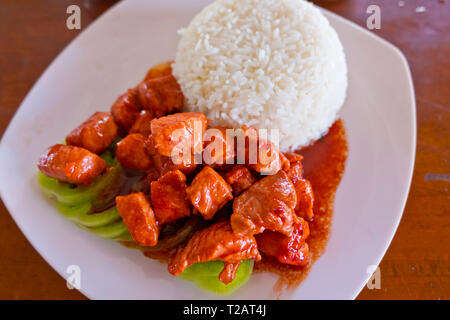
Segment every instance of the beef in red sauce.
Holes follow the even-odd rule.
[[[236,153],[238,164],[245,164],[253,170],[259,173],[268,175],[275,174],[281,169],[283,157],[281,156],[279,151],[275,145],[270,141],[260,137],[257,130],[253,128],[243,127],[242,129],[242,133],[238,135],[238,138],[236,146]]]
[[[138,117],[140,111],[140,107],[137,98],[137,93],[136,89],[129,89],[123,94],[119,96],[111,107],[111,113],[115,122],[118,126],[123,132],[127,132],[132,126],[135,122]]]
[[[189,174],[195,171],[198,166],[194,161],[194,156],[191,154],[187,161],[183,162],[183,160],[176,164],[172,161],[171,157],[164,156],[159,153],[156,149],[154,145],[153,137],[151,135],[147,140],[146,147],[147,145],[147,150],[151,157],[152,157],[155,169],[162,175],[170,171],[175,170],[179,170],[185,174]]]
[[[97,155],[85,149],[77,147],[58,144],[49,148],[45,154],[40,157],[38,165],[39,170],[48,176],[59,180],[60,181],[75,184],[88,185],[106,169],[106,162]]]
[[[153,164],[152,159],[147,150],[146,144],[148,140],[141,134],[136,133],[129,135],[123,139],[117,144],[116,155],[117,159],[124,167],[145,172],[153,168]]]
[[[218,277],[225,285],[233,280],[242,259],[256,260],[255,272],[268,271],[280,274],[281,283],[297,284],[323,250],[331,218],[333,198],[343,172],[347,149],[344,127],[340,120],[336,121],[326,136],[310,147],[294,152],[281,153],[272,142],[257,135],[248,135],[243,146],[236,145],[236,138],[229,142],[226,138],[226,127],[209,127],[219,133],[212,139],[204,140],[209,121],[203,113],[182,112],[184,96],[172,73],[170,61],[155,66],[149,70],[144,80],[134,89],[130,89],[119,97],[111,108],[111,114],[98,112],[68,135],[67,140],[69,146],[54,145],[41,157],[38,167],[43,173],[64,183],[87,185],[107,170],[105,161],[95,154],[105,151],[120,134],[124,137],[115,147],[110,148],[125,171],[116,182],[117,186],[99,195],[105,198],[94,200],[100,203],[114,204],[136,243],[147,248],[144,252],[147,256],[169,261],[169,272],[176,275],[195,263],[219,260],[224,262],[224,268]],[[256,163],[249,163],[250,143],[255,143],[258,148]],[[177,224],[181,226],[168,238],[164,231]],[[202,220],[200,224],[180,223],[194,218]],[[239,155],[244,155],[244,163],[236,165]],[[207,162],[204,157],[198,162],[196,156],[211,155]],[[252,128],[243,127],[243,134],[252,133]],[[172,155],[180,155],[180,151],[184,152],[181,159]]]
[[[242,165],[235,165],[229,171],[224,174],[224,179],[232,186],[234,195],[238,195],[249,188],[250,186],[254,184],[257,180],[252,173],[246,166]]]
[[[224,262],[225,266],[222,272],[219,276],[219,279],[226,284],[233,280],[238,266],[242,260],[251,259],[257,261],[261,259],[255,238],[251,235],[238,236],[233,231],[229,222],[225,221],[214,224],[211,226],[195,233],[184,248],[179,248],[176,254],[170,262],[168,268],[169,272],[174,275],[180,274],[188,267],[195,263],[213,261],[219,260]]]
[[[187,188],[186,181],[186,177],[180,170],[174,170],[166,173],[157,180],[151,183],[151,202],[155,212],[158,221],[160,225],[191,215],[192,207],[187,197],[186,188]]]
[[[307,147],[295,152],[302,155],[303,172],[304,178],[310,182],[314,191],[314,201],[313,208],[314,218],[309,224],[310,234],[307,240],[309,251],[309,260],[307,265],[302,267],[281,263],[275,258],[273,258],[263,253],[263,259],[255,264],[254,273],[267,272],[276,273],[279,277],[275,290],[280,294],[284,289],[297,287],[307,275],[312,265],[324,252],[328,239],[331,226],[335,193],[343,175],[348,152],[348,148],[343,120],[337,120],[332,126],[324,137]]]
[[[168,62],[163,62],[156,65],[151,68],[147,73],[144,79],[145,80],[146,80],[172,75],[172,67],[173,61],[166,61]]]
[[[231,186],[211,167],[206,166],[196,175],[191,184],[186,190],[188,197],[193,205],[202,215],[207,220],[212,219],[216,212],[224,206],[229,201],[233,198]]]
[[[123,196],[116,196],[116,203],[117,209],[122,218],[124,223],[135,241],[142,246],[154,246],[158,243],[159,228],[157,224],[153,210],[147,198],[142,192],[138,192]]]
[[[116,138],[118,133],[118,129],[110,113],[104,112],[95,112],[91,117],[67,135],[66,140],[67,144],[83,148],[98,154],[102,153],[112,142]]]
[[[248,234],[257,234],[266,230],[278,231],[286,235],[290,235],[293,230],[294,220],[294,210],[297,200],[294,186],[284,171],[280,170],[277,174],[268,176],[258,181],[236,198],[233,203],[233,213],[230,218],[232,227],[234,232],[239,235]]]
[[[149,110],[154,117],[160,117],[167,114],[181,111],[184,103],[184,98],[181,89],[176,80],[172,75],[167,75],[160,77],[147,79],[141,82],[137,87],[137,94],[138,100],[143,109]]]
[[[227,127],[209,127],[204,136],[203,162],[207,165],[214,167],[226,167],[226,164],[233,164],[235,159],[235,139],[234,135],[227,138]]]
[[[206,116],[202,113],[196,113],[186,112],[184,113],[179,113],[152,120],[151,125],[152,136],[156,150],[162,155],[168,157],[172,157],[176,151],[176,156],[180,152],[186,150],[195,153],[201,153],[203,150],[203,136],[208,123]],[[178,147],[182,147],[182,150],[173,149]],[[182,156],[186,156],[184,153]]]
[[[152,114],[147,110],[142,110],[137,117],[136,120],[129,130],[129,133],[139,133],[147,137],[151,135],[151,121],[153,118]]]
[[[300,218],[298,222],[294,226],[294,230],[290,236],[286,236],[281,233],[267,230],[262,233],[255,236],[260,251],[269,256],[275,257],[280,263],[288,264],[298,266],[305,266],[309,260],[309,248],[306,242],[310,232],[308,222]]]

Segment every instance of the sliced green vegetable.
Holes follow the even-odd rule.
[[[118,162],[113,155],[110,150],[108,150],[106,151],[99,156],[108,164],[106,165],[110,167],[113,166],[117,166],[118,164]]]
[[[102,212],[93,214],[89,213],[91,207],[91,203],[87,202],[76,206],[69,206],[63,203],[57,202],[57,207],[58,211],[64,215],[68,219],[78,224],[82,225],[86,227],[100,227],[119,220],[121,218],[115,206]]]
[[[110,239],[134,242],[133,238],[123,222],[115,207],[111,208],[100,213],[89,214],[91,209],[93,200],[116,179],[123,169],[113,156],[110,149],[100,156],[106,161],[110,171],[97,178],[92,184],[86,187],[82,186],[75,186],[65,183],[61,183],[57,180],[38,172],[38,181],[42,190],[47,196],[56,200],[57,208],[60,213],[80,227],[101,237]],[[214,261],[203,263],[197,263],[186,269],[179,277],[184,280],[192,282],[201,288],[220,295],[224,295],[229,294],[245,284],[250,278],[254,264],[253,260],[244,260],[239,266],[234,280],[230,283],[226,285],[219,280],[219,275],[225,264],[221,261]],[[178,235],[173,239],[170,237],[158,247],[171,246],[177,243]],[[190,233],[190,229],[187,226],[181,234]],[[141,248],[144,252],[151,249],[145,248]]]
[[[89,202],[83,202],[75,206],[70,206],[58,201],[56,201],[56,205],[59,212],[65,217],[73,222],[77,223],[80,220],[78,220],[81,215],[87,215],[91,207],[91,203]]]
[[[226,295],[231,293],[246,283],[250,277],[253,269],[254,261],[252,260],[245,260],[241,262],[236,273],[235,279],[227,285],[219,281],[218,277],[224,266],[223,261],[212,261],[204,263],[198,263],[191,266],[178,276],[184,280],[191,281],[199,287],[220,295]]]
[[[87,227],[101,227],[116,221],[121,220],[121,218],[116,208],[117,207],[113,207],[109,209],[99,213],[91,214],[81,214],[78,218],[78,223],[83,225]]]
[[[56,200],[69,206],[76,206],[82,203],[93,201],[99,192],[107,187],[120,173],[122,169],[120,165],[116,164],[111,167],[110,171],[95,179],[93,183],[87,187],[83,186],[79,186],[75,187],[69,184],[61,183],[56,179],[49,177],[38,171],[38,181],[43,191],[48,197],[56,199]]]
[[[127,232],[122,235],[121,235],[117,238],[114,240],[118,240],[123,241],[128,243],[133,242],[133,243],[135,242],[132,236],[129,232]]]
[[[46,176],[42,172],[38,171],[38,182],[45,195],[56,200],[56,205],[58,210],[62,215],[76,224],[81,228],[105,238],[128,241],[133,241],[132,237],[122,220],[115,207],[111,208],[99,213],[90,214],[92,202],[99,194],[103,190],[110,186],[123,170],[111,151],[107,150],[100,157],[106,161],[109,171],[95,179],[89,186],[76,186],[60,182],[56,179]]]
[[[116,222],[114,222],[101,227],[90,228],[79,224],[77,225],[81,228],[89,231],[99,236],[104,238],[121,240],[123,239],[127,239],[128,237],[129,232],[122,220]]]

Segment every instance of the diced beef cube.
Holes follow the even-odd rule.
[[[254,170],[260,173],[267,174],[274,174],[280,170],[282,165],[280,157],[280,153],[273,143],[259,139],[258,142],[258,159],[256,164],[250,164],[249,166]]]
[[[154,213],[149,202],[143,192],[139,192],[123,196],[116,196],[116,203],[117,209],[124,223],[130,232],[134,240],[139,244],[143,246],[155,246],[157,243],[159,234],[159,230]]]
[[[232,229],[229,221],[225,221],[214,224],[207,228],[195,233],[184,248],[180,248],[169,264],[168,269],[171,274],[175,275],[179,275],[188,267],[196,263],[220,260],[225,263],[224,269],[219,276],[219,280],[226,284],[231,282],[234,279],[237,268],[242,260],[251,259],[258,261],[261,259],[255,238],[251,235],[237,236]]]
[[[232,186],[234,194],[238,195],[247,189],[256,182],[256,178],[254,177],[249,169],[242,165],[235,165],[231,170],[224,174],[225,180]]]
[[[139,114],[140,109],[137,98],[137,94],[136,89],[129,89],[129,90],[117,98],[117,99],[111,107],[111,113],[115,122],[123,132],[127,133],[132,126],[135,122]]]
[[[66,138],[66,144],[83,148],[98,154],[104,151],[117,136],[118,129],[110,113],[104,112],[95,112],[90,118],[72,131]]]
[[[293,152],[285,152],[284,155],[290,163],[299,162],[303,159],[303,156],[297,153]]]
[[[307,264],[309,260],[309,247],[306,241],[309,235],[309,223],[299,217],[299,222],[294,225],[294,229],[290,237],[280,233],[266,230],[262,233],[255,236],[260,251],[269,256],[275,257],[281,263],[299,266],[303,266]]]
[[[184,104],[184,97],[180,87],[175,78],[171,75],[154,78],[142,81],[137,87],[137,91],[138,99],[142,108],[150,111],[154,117],[160,117],[172,113],[181,111]]]
[[[154,145],[157,150],[161,155],[169,157],[173,155],[177,156],[182,153],[181,157],[190,157],[192,152],[197,153],[201,153],[203,149],[203,137],[208,121],[206,117],[203,113],[194,113],[189,112],[185,113],[179,113],[151,120],[151,128]]]
[[[45,154],[41,156],[38,165],[39,170],[48,176],[59,180],[59,181],[77,184],[87,185],[91,183],[93,179],[100,175],[106,169],[106,162],[97,155],[85,149],[73,146],[69,146],[58,144],[49,148]]]
[[[237,235],[252,234],[260,233],[266,230],[278,231],[286,235],[290,235],[293,230],[293,226],[295,219],[294,209],[297,202],[297,198],[294,186],[284,171],[280,170],[277,174],[268,176],[258,181],[236,198],[233,203],[233,213],[230,218],[233,229]]]
[[[151,156],[155,167],[160,174],[161,175],[173,170],[179,170],[185,174],[188,174],[194,172],[198,165],[194,163],[194,159],[192,155],[186,162],[182,162],[175,164],[170,157],[163,156],[158,152],[154,146],[153,139],[151,135],[147,140],[147,148],[148,152]]]
[[[139,114],[135,122],[132,126],[129,131],[129,133],[139,133],[147,137],[151,134],[151,122],[153,118],[152,114],[147,110],[142,110]]]
[[[288,176],[294,184],[294,186],[297,182],[298,181],[302,179],[303,175],[303,167],[301,163],[302,162],[292,162],[294,163],[290,163],[290,168],[286,172]]]
[[[147,73],[144,79],[145,80],[161,77],[171,75],[172,73],[172,67],[173,61],[168,61],[166,62],[160,63],[152,67]]]
[[[185,174],[178,170],[168,172],[159,178],[158,180],[151,183],[151,201],[157,220],[160,225],[191,215],[191,205],[188,199],[187,201],[186,189],[187,187]]]
[[[256,129],[252,128],[248,128],[244,126],[242,129],[242,135],[238,135],[237,142],[237,156],[238,164],[241,164],[245,163],[251,169],[263,174],[275,174],[282,168],[282,160],[278,149],[273,142],[260,138]]]
[[[117,144],[116,155],[117,160],[125,167],[131,169],[140,171],[145,172],[151,169],[153,165],[152,159],[151,158],[147,151],[146,143],[147,139],[141,134],[136,133],[129,135],[123,139]]]
[[[232,134],[227,138],[227,127],[211,127],[206,130],[204,137],[205,140],[204,145],[205,147],[203,151],[203,162],[207,165],[215,167],[220,167],[226,164],[233,164],[235,156],[235,149],[234,134]]]
[[[216,212],[224,206],[229,201],[233,198],[231,186],[213,169],[207,166],[202,169],[194,178],[191,185],[187,189],[187,194],[191,202],[194,206],[202,215],[207,220],[212,219]]]

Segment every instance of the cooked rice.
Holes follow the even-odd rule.
[[[347,84],[347,70],[343,48],[335,31],[317,7],[303,0],[218,0],[204,9],[194,18],[186,29],[180,30],[181,37],[173,69],[174,74],[181,86],[186,99],[186,109],[204,112],[214,125],[222,125],[236,128],[243,125],[280,130],[280,148],[284,151],[306,145],[322,136],[336,119],[337,113],[345,99]]]

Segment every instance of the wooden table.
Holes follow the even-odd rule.
[[[366,26],[367,8],[372,3],[381,7],[381,29],[373,31],[397,46],[405,53],[412,71],[416,93],[418,130],[417,153],[413,180],[409,197],[401,223],[392,243],[381,264],[381,289],[363,289],[358,299],[450,299],[450,195],[449,191],[450,153],[450,3],[437,0],[406,0],[402,8],[397,0],[350,0],[320,1],[316,3],[349,19],[362,26]],[[80,31],[71,31],[66,28],[66,7],[73,3],[81,7],[83,29],[117,1],[110,0],[39,0],[3,0],[0,5],[0,133],[2,135],[17,108],[34,83],[53,59]],[[25,238],[1,202],[0,211],[0,299],[81,299],[86,298],[75,290],[68,290],[64,280],[42,259]],[[425,6],[425,12],[416,12],[416,7]]]

